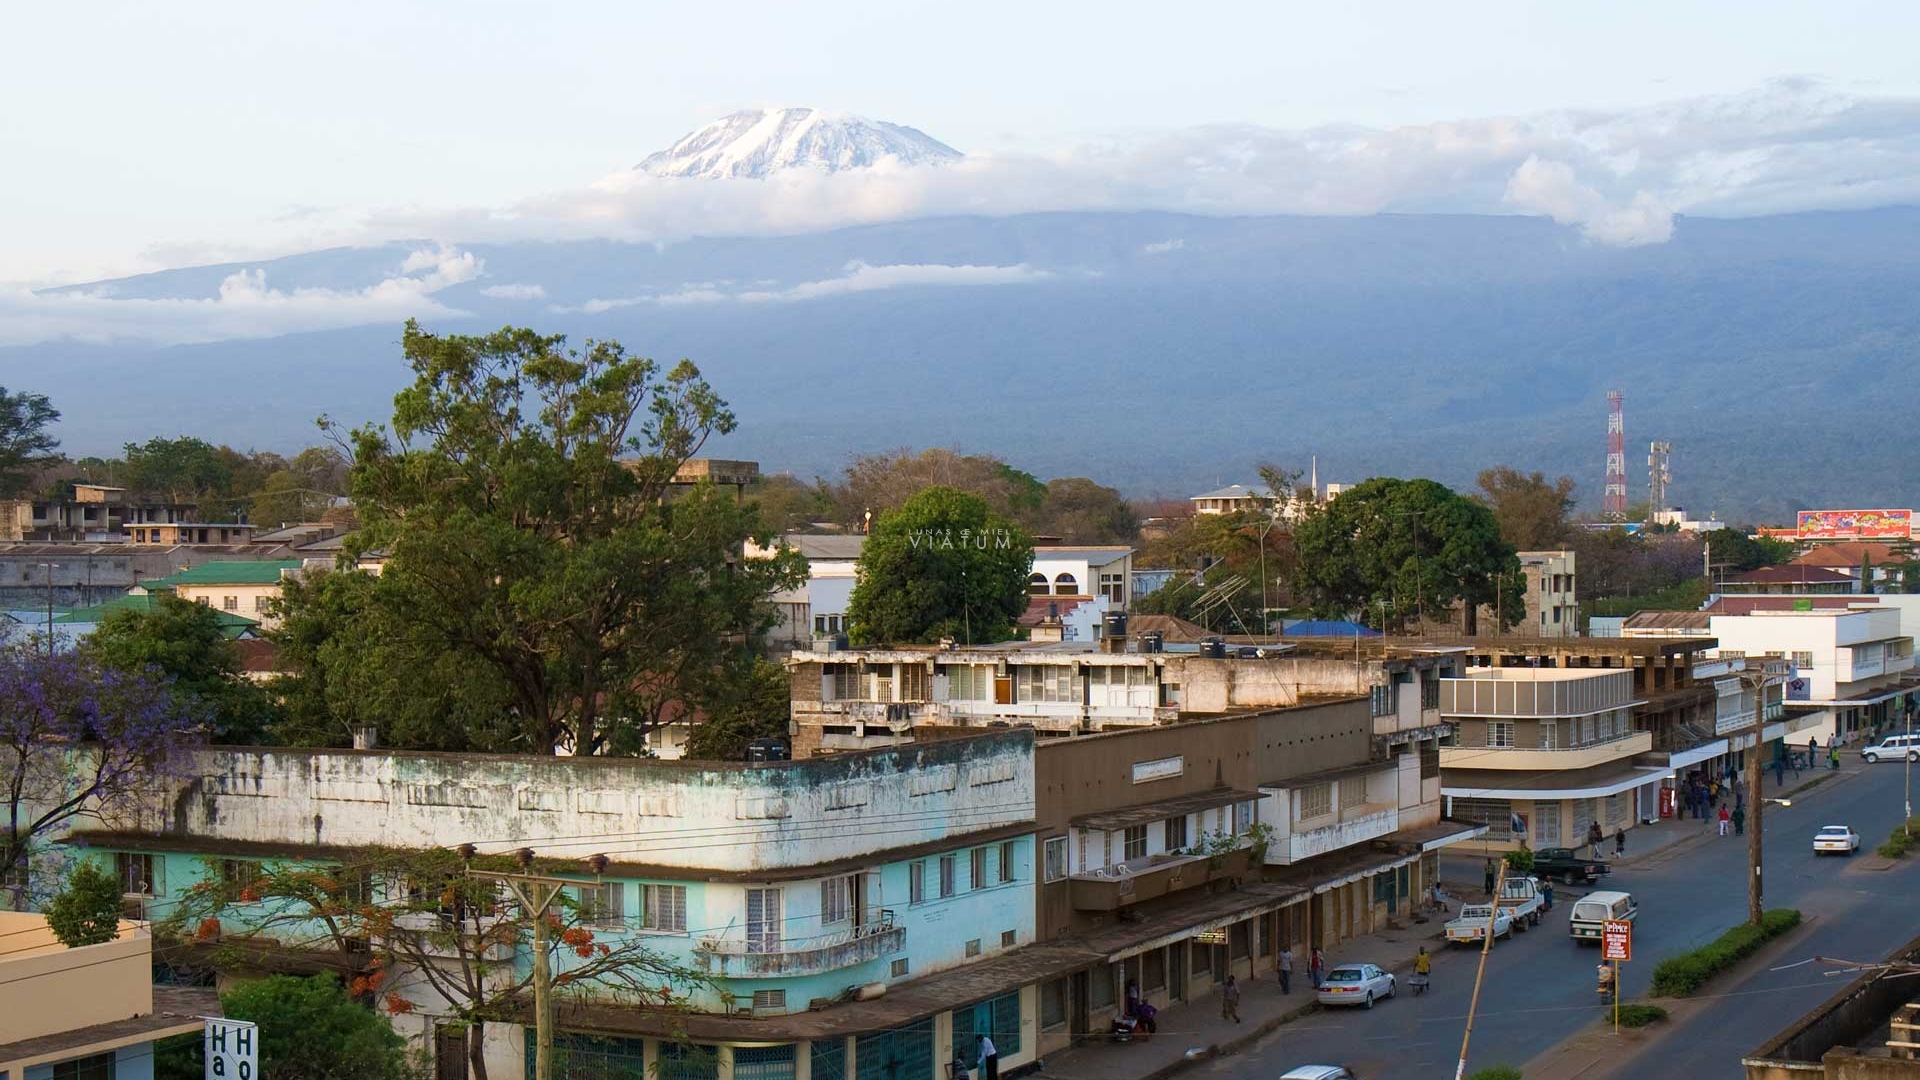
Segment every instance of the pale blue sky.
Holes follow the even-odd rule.
[[[1920,93],[1911,42],[1920,37],[1920,6],[1909,3],[1310,4],[1022,3],[659,3],[353,2],[304,5],[214,2],[14,4],[0,88],[0,282],[68,280],[301,246],[307,226],[398,208],[489,207],[593,182],[723,113],[752,105],[813,105],[911,124],[967,152],[1045,152],[1091,140],[1225,122],[1294,129],[1349,123],[1381,127],[1581,108],[1610,112],[1751,89],[1780,76],[1813,76],[1840,94],[1901,98]]]

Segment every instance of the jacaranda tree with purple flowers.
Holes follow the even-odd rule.
[[[0,647],[0,784],[4,784],[6,818],[0,831],[0,880],[14,910],[27,907],[32,859],[39,847],[79,817],[109,820],[130,808],[155,779],[168,773],[177,751],[201,721],[192,705],[176,699],[163,677],[106,668],[79,653],[48,651],[35,640]]]

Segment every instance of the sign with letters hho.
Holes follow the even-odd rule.
[[[208,1018],[206,1022],[204,1039],[206,1080],[259,1080],[257,1057],[259,1044],[257,1025],[246,1021]]]

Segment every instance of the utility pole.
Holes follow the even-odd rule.
[[[61,565],[53,562],[43,562],[38,565],[46,570],[46,634],[48,655],[52,656],[55,650],[53,625],[54,617],[54,590],[51,570],[57,568]]]
[[[1748,886],[1748,922],[1758,928],[1763,922],[1762,819],[1764,804],[1761,781],[1765,702],[1765,690],[1770,681],[1786,665],[1779,661],[1764,662],[1759,671],[1748,670],[1742,673],[1742,682],[1753,686],[1755,691],[1754,720],[1752,730],[1753,742],[1748,755],[1748,801],[1752,826],[1748,836],[1750,871]]]
[[[1476,976],[1454,1080],[1463,1080],[1468,1058],[1468,1050],[1475,1014],[1499,911],[1499,901],[1502,891],[1508,863],[1503,857],[1500,861],[1490,902],[1491,907]]]
[[[533,920],[533,982],[537,1037],[535,1080],[550,1080],[553,1045],[553,1021],[547,911],[561,889],[580,882],[525,873],[507,873],[468,869],[467,874],[472,877],[504,884],[509,888],[525,914]],[[515,853],[524,871],[530,870],[534,854],[531,848],[523,848]]]

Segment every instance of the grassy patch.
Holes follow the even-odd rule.
[[[1621,1027],[1638,1028],[1666,1020],[1668,1016],[1667,1010],[1658,1006],[1645,1004],[1623,1004],[1619,1007],[1618,1020]]]
[[[1467,1080],[1523,1080],[1521,1071],[1516,1067],[1502,1064],[1480,1069],[1468,1075]]]
[[[1877,853],[1883,857],[1894,859],[1903,858],[1916,847],[1920,847],[1920,817],[1910,818],[1904,827],[1896,827],[1891,833],[1888,840],[1877,847]]]
[[[1774,909],[1764,912],[1761,927],[1743,923],[1728,930],[1713,942],[1696,949],[1663,960],[1655,969],[1652,990],[1656,996],[1681,997],[1690,995],[1714,976],[1730,968],[1756,951],[1768,941],[1789,931],[1801,922],[1801,913],[1794,909]]]

